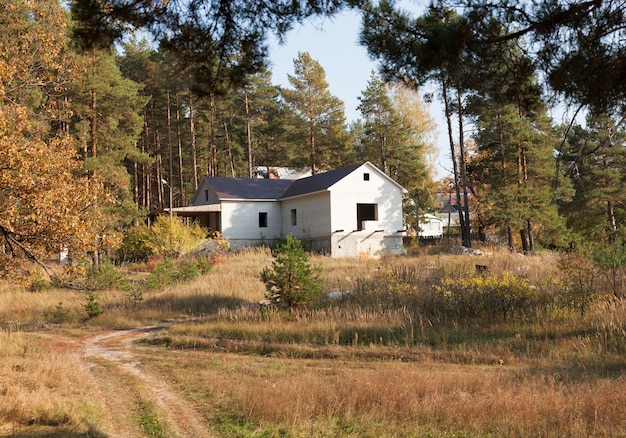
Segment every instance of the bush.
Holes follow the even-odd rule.
[[[285,305],[290,308],[307,307],[314,303],[322,294],[322,283],[320,279],[321,268],[308,263],[308,256],[305,252],[300,241],[290,234],[287,237],[285,242],[272,252],[275,259],[272,264],[271,268],[264,268],[260,276],[266,287],[267,292],[266,296],[272,303]]]
[[[168,257],[177,257],[188,253],[200,248],[206,241],[206,232],[197,224],[186,226],[179,217],[167,217],[159,216],[150,228],[144,225],[131,227],[126,233],[120,250],[125,260],[144,260],[153,255]],[[229,243],[224,239],[220,239],[220,245],[226,245]]]
[[[187,282],[196,278],[201,274],[205,274],[209,272],[212,266],[204,256],[192,259],[184,260],[175,264],[173,260],[167,258],[158,262],[154,271],[150,274],[146,280],[146,288],[151,289],[156,289],[163,288],[177,284]]]
[[[138,226],[133,226],[126,231],[120,250],[123,255],[124,260],[132,261],[145,260],[153,253],[149,243],[151,240],[151,231],[146,225],[140,225]]]
[[[94,265],[87,271],[87,275],[85,279],[85,283],[84,288],[92,290],[117,289],[127,291],[130,289],[130,285],[128,281],[119,271],[115,265],[107,258],[102,258],[99,265]]]
[[[624,297],[623,286],[625,273],[624,269],[626,265],[626,242],[621,239],[611,243],[603,243],[596,245],[592,253],[592,257],[594,265],[600,268],[609,281],[613,294],[617,297]]]
[[[147,277],[146,282],[146,287],[149,289],[156,289],[166,287],[175,284],[176,281],[174,264],[171,259],[167,259],[167,258],[158,262],[154,271]]]
[[[434,289],[446,307],[448,313],[462,319],[482,319],[490,321],[503,321],[511,317],[527,318],[536,315],[537,310],[544,309],[549,300],[537,290],[529,285],[526,279],[520,278],[506,272],[499,274],[481,276],[477,275],[455,279],[443,279]]]
[[[171,218],[167,217],[158,217],[151,228],[151,235],[148,244],[152,254],[167,257],[176,257],[183,255],[200,248],[205,242],[206,232],[197,224],[186,226],[181,219],[175,217]]]
[[[385,309],[399,308],[409,305],[414,302],[419,290],[418,285],[402,278],[398,273],[391,270],[386,269],[379,272],[373,278],[358,281],[356,290],[351,301],[357,301],[363,307],[373,307]]]
[[[100,296],[93,291],[85,291],[85,303],[83,306],[86,312],[89,319],[92,319],[102,314],[103,310],[100,304],[101,300]]]
[[[581,316],[585,314],[590,306],[599,294],[599,290],[604,289],[599,286],[599,271],[592,261],[591,249],[582,247],[562,254],[559,263],[560,280],[563,285],[562,305],[579,312]]]

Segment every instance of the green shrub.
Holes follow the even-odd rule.
[[[63,303],[59,302],[54,309],[46,313],[45,317],[46,316],[51,322],[58,323],[64,322],[68,318],[68,313],[63,307]]]
[[[624,268],[626,265],[626,243],[621,239],[611,243],[602,243],[595,245],[592,255],[594,265],[600,268],[609,282],[614,295],[620,298],[624,296],[623,286],[624,280]]]
[[[149,289],[157,289],[166,287],[175,284],[176,280],[176,274],[173,262],[171,259],[167,258],[158,262],[153,273],[152,271],[146,280],[146,287]]]
[[[183,255],[198,249],[206,243],[206,232],[197,224],[186,226],[180,218],[159,216],[151,226],[141,225],[129,228],[126,232],[120,250],[124,260],[144,260],[153,255],[173,258]],[[220,237],[217,247],[228,249],[229,241]]]
[[[134,226],[128,229],[125,233],[120,250],[124,260],[135,261],[147,259],[152,254],[152,250],[150,246],[150,242],[152,239],[152,232],[146,225],[139,225],[138,226]]]
[[[380,271],[370,279],[360,280],[357,283],[357,287],[354,295],[351,301],[358,301],[361,306],[366,307],[373,307],[385,309],[399,308],[404,306],[411,305],[415,300],[419,290],[418,285],[401,277],[397,272],[385,269]]]
[[[314,303],[322,294],[322,283],[320,279],[321,267],[310,265],[308,256],[305,252],[300,241],[290,234],[287,237],[285,242],[280,245],[272,252],[275,259],[272,263],[271,268],[267,267],[263,269],[260,276],[266,287],[266,296],[272,303],[285,305],[290,308],[307,307]]]
[[[43,278],[40,276],[36,276],[36,277],[32,279],[30,284],[29,289],[32,292],[38,292],[49,289],[52,287],[51,282]]]
[[[127,291],[130,289],[130,285],[127,279],[122,275],[114,264],[107,258],[104,257],[101,260],[99,265],[93,265],[88,269],[85,281],[84,288],[92,290],[117,289]]]
[[[193,280],[199,276],[199,271],[197,263],[191,260],[184,260],[179,264],[178,268],[175,273],[175,279],[176,283],[182,283]]]
[[[155,289],[164,288],[176,284],[187,282],[196,278],[201,274],[205,274],[209,272],[212,266],[203,255],[197,258],[182,260],[176,263],[171,259],[167,258],[158,262],[154,271],[150,274],[146,280],[146,288],[151,289]]]
[[[592,259],[591,250],[583,247],[562,254],[559,263],[560,280],[563,286],[563,292],[560,298],[563,306],[579,312],[583,316],[598,294],[598,278],[599,274],[598,269],[593,263]]]

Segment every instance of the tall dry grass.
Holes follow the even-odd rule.
[[[52,341],[46,336],[16,332],[4,331],[0,333],[0,432],[0,436],[19,436],[22,425],[34,425],[28,429],[31,434],[45,436],[85,436],[100,436],[97,427],[103,416],[96,398],[94,388],[86,372],[78,366],[80,360],[71,360],[82,353],[75,344]]]
[[[222,425],[223,436],[242,436],[251,431],[271,436],[270,431],[279,431],[288,436],[435,436],[578,437],[624,436],[625,427],[626,379],[571,379],[566,370],[554,371],[549,367],[535,366],[530,363],[481,366],[449,364],[426,359],[416,363],[403,363],[399,361],[311,360],[234,355],[187,351],[178,354],[175,360],[167,357],[145,357],[145,363],[180,384],[203,409],[206,415]]]

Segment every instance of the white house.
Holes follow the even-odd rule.
[[[443,236],[443,219],[440,217],[433,214],[429,214],[427,213],[420,217],[419,224],[419,229],[418,233],[419,237],[426,238],[434,238]]]
[[[189,206],[172,209],[176,215],[196,217],[203,226],[220,233],[231,242],[231,248],[240,248],[266,242],[273,243],[290,234],[301,240],[307,248],[337,257],[378,257],[384,254],[404,254],[402,239],[404,233],[402,215],[402,194],[407,191],[371,163],[366,162],[295,180],[244,178],[204,177]]]

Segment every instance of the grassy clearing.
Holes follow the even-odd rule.
[[[72,406],[94,406],[94,401],[64,389],[60,375],[73,375],[67,364],[54,364],[54,357],[40,341],[41,332],[51,331],[76,337],[87,335],[95,329],[147,325],[175,319],[188,319],[167,331],[154,334],[144,345],[149,352],[141,355],[142,366],[159,374],[186,395],[223,436],[382,436],[547,437],[626,436],[626,305],[623,300],[602,295],[580,307],[566,280],[584,277],[584,266],[563,272],[557,256],[550,254],[524,258],[499,251],[488,257],[453,256],[442,252],[411,257],[391,257],[380,260],[337,260],[316,256],[310,261],[321,266],[325,291],[351,291],[345,300],[331,300],[310,311],[289,312],[258,307],[266,292],[258,274],[270,261],[269,251],[254,250],[230,255],[224,264],[215,265],[210,273],[184,285],[146,292],[140,305],[130,305],[121,291],[101,292],[104,314],[92,320],[85,320],[82,292],[59,290],[32,292],[6,285],[0,285],[0,321],[4,321],[3,355],[9,364],[24,364],[38,384],[46,380],[38,375],[48,373],[58,405],[44,404],[37,419],[62,411],[59,427],[97,430],[99,414],[95,408],[81,417]],[[423,305],[446,279],[473,278],[477,264],[488,266],[489,276],[507,272],[554,300],[524,314],[506,313],[506,319],[444,315]],[[11,410],[0,408],[0,423],[28,424],[29,384],[18,367],[2,366],[11,388],[23,388],[23,404]],[[14,394],[7,383],[0,393],[0,407]],[[54,326],[49,323],[55,310],[64,316]],[[148,408],[141,422],[153,425]],[[76,381],[72,385],[89,389],[89,381]],[[135,268],[131,276],[140,279],[144,273]],[[53,427],[41,419],[42,426]]]

